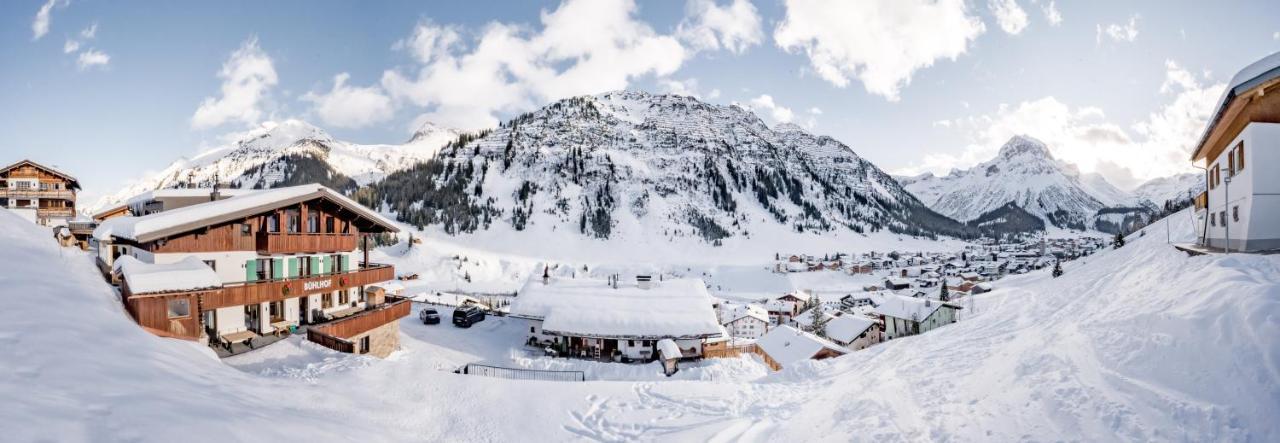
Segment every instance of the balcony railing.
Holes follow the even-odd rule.
[[[353,234],[327,233],[260,233],[256,240],[256,249],[261,253],[271,254],[280,253],[342,252],[355,250],[357,246],[357,236]]]
[[[377,306],[371,306],[362,312],[327,323],[309,327],[307,332],[308,340],[337,351],[351,353],[356,352],[355,343],[351,340],[359,335],[407,316],[410,314],[411,305],[410,300],[401,297],[387,296],[387,303]]]
[[[369,266],[356,269],[347,272],[298,277],[225,284],[220,293],[207,295],[202,300],[202,309],[210,309],[279,301],[286,299],[389,281],[394,278],[394,267],[387,265],[373,264]]]
[[[75,193],[69,190],[44,190],[36,189],[0,188],[0,198],[25,199],[58,199],[71,200],[75,199]]]
[[[37,217],[70,217],[74,216],[74,208],[37,208]]]

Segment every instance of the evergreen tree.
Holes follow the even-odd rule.
[[[813,306],[811,310],[811,324],[813,333],[821,337],[826,338],[826,333],[825,326],[826,322],[823,316],[821,299],[815,294],[813,301]]]
[[[1055,266],[1053,270],[1052,271],[1052,278],[1056,278],[1062,275],[1063,271],[1060,264],[1060,260],[1059,262],[1055,262]]]
[[[1117,249],[1125,245],[1125,241],[1124,237],[1121,233],[1117,232],[1113,240],[1113,247]]]
[[[944,301],[950,301],[949,290],[945,279],[943,279],[941,285],[939,300]]]

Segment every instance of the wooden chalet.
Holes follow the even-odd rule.
[[[65,226],[76,214],[76,194],[80,187],[78,180],[72,176],[56,169],[36,163],[30,160],[23,160],[0,168],[0,206],[22,214],[34,222],[46,226]]]
[[[385,356],[398,347],[398,319],[409,314],[408,300],[386,295],[376,285],[394,279],[394,268],[368,261],[369,235],[399,231],[392,222],[330,189],[316,184],[254,192],[137,217],[125,216],[106,219],[94,230],[99,268],[120,284],[121,294],[133,317],[145,328],[160,335],[203,341],[229,349],[235,344],[253,344],[254,339],[268,334],[299,333],[304,329],[311,340],[336,350]],[[141,289],[137,282],[149,275],[167,275]],[[164,274],[164,267],[187,262],[187,269]],[[192,283],[214,276],[217,285]]]

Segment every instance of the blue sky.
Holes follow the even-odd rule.
[[[88,196],[110,193],[129,181],[265,122],[300,117],[343,139],[363,143],[400,143],[422,121],[469,128],[482,127],[565,96],[625,88],[694,94],[709,102],[749,105],[771,123],[788,121],[837,138],[890,172],[908,174],[970,166],[991,157],[1006,138],[1020,132],[1046,141],[1055,154],[1126,188],[1146,179],[1187,170],[1186,155],[1229,77],[1247,64],[1280,49],[1280,2],[974,0],[689,0],[635,3],[627,0],[474,2],[110,2],[93,0],[0,2],[0,150],[11,160],[27,157],[66,169],[82,178]]]

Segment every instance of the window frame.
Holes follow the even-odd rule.
[[[166,300],[166,309],[167,319],[171,320],[176,319],[191,318],[190,300],[184,296],[180,298],[172,298]],[[181,305],[185,311],[185,314],[178,315],[174,315],[174,306],[175,302]]]

